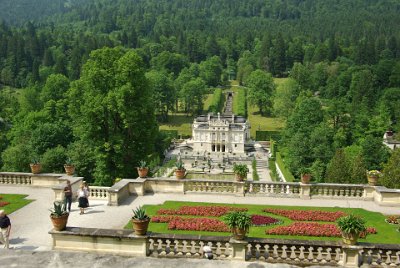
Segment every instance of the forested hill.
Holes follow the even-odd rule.
[[[255,105],[262,116],[271,115],[283,118],[287,124],[278,147],[290,171],[299,175],[303,167],[312,168],[316,181],[351,182],[363,183],[366,169],[381,169],[388,160],[389,154],[382,144],[382,133],[389,129],[400,134],[400,0],[71,0],[67,1],[57,0],[0,0],[0,167],[6,171],[26,171],[31,158],[41,158],[46,172],[61,172],[59,163],[70,157],[76,165],[80,175],[101,185],[111,185],[114,178],[133,176],[135,163],[144,158],[155,163],[169,144],[157,130],[155,116],[167,121],[171,111],[191,115],[202,114],[206,95],[233,78],[246,87],[241,92],[251,105]],[[351,168],[338,168],[334,161],[344,160],[343,153],[355,164]],[[289,77],[277,91],[272,77]],[[243,101],[241,114],[246,115],[246,105]],[[347,171],[338,175],[333,171]]]
[[[0,0],[0,20],[3,20],[10,24],[15,25],[20,25],[28,21],[34,21],[43,20],[43,19],[56,14],[68,12],[73,6],[79,3],[83,3],[87,0]]]

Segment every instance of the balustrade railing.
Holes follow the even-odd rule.
[[[171,257],[202,258],[204,253],[203,247],[207,245],[211,248],[214,259],[224,259],[230,257],[233,252],[229,243],[229,237],[204,237],[200,236],[178,235],[158,234],[152,234],[149,238],[149,245],[148,252],[149,256],[160,257],[166,256]]]
[[[329,243],[313,241],[309,243],[296,240],[278,240],[254,239],[249,241],[246,248],[246,260],[256,260],[270,262],[279,262],[301,264],[324,264],[337,265],[341,259],[342,250],[340,245],[333,243],[329,244]]]
[[[337,184],[312,184],[311,189],[311,196],[313,196],[321,198],[359,198],[364,196],[364,185],[359,185]]]
[[[31,175],[32,174],[26,173],[11,173],[3,172],[1,173],[0,174],[0,184],[7,184],[24,185],[28,185],[32,184]]]
[[[184,182],[185,184],[185,192],[198,192],[219,193],[236,193],[238,192],[238,188],[236,184],[234,182],[230,181],[211,181],[201,180],[203,181],[197,180],[188,180]]]
[[[108,191],[110,187],[104,187],[94,186],[90,186],[89,194],[89,198],[91,199],[95,199],[106,200],[108,199],[108,195],[109,195]]]
[[[290,183],[270,182],[249,182],[247,188],[247,192],[251,194],[263,194],[271,196],[297,197],[299,197],[300,190],[300,186],[299,183]]]
[[[400,245],[394,245],[392,246],[375,244],[372,248],[364,247],[360,252],[360,265],[367,264],[373,267],[385,266],[388,267],[400,267]]]

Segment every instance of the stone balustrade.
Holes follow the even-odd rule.
[[[4,172],[0,172],[0,184],[13,185],[31,185],[32,183],[32,181],[31,176],[34,174],[30,173],[18,173]]]
[[[101,187],[91,186],[90,199],[108,200],[108,205],[118,205],[122,202],[130,195],[136,195],[141,196],[147,193],[168,193],[187,194],[185,193],[227,194],[241,196],[264,196],[290,198],[316,199],[353,199],[373,201],[381,206],[400,206],[400,189],[389,189],[385,187],[379,186],[344,184],[332,184],[318,183],[306,184],[290,182],[273,182],[251,181],[242,182],[221,180],[187,179],[178,180],[173,178],[151,178],[123,179],[111,187]],[[79,184],[83,179],[82,177],[74,177],[63,174],[40,174],[9,172],[0,172],[0,185],[23,185],[30,186],[51,187],[55,192],[55,200],[62,200],[63,196],[63,189],[65,181],[69,179],[74,186],[73,191],[76,191]]]
[[[65,174],[44,173],[36,174],[31,173],[11,172],[0,172],[0,184],[13,185],[24,185],[28,186],[47,187],[52,187],[64,182],[68,179],[74,178]]]
[[[356,199],[360,200],[373,201],[382,206],[400,206],[400,190],[392,189],[388,189],[384,187],[364,185],[340,184],[328,184],[318,183],[306,184],[290,182],[271,182],[249,181],[243,182],[219,180],[183,179],[179,180],[171,178],[140,178],[136,179],[123,179],[109,190],[109,195],[117,195],[120,190],[123,196],[117,196],[113,199],[118,201],[109,201],[109,204],[116,205],[129,195],[133,194],[141,196],[147,193],[169,193],[188,194],[186,193],[227,194],[241,196],[264,196],[288,198],[295,198],[310,199],[314,198],[321,199]]]
[[[250,194],[257,194],[271,196],[295,197],[299,197],[301,187],[299,183],[281,182],[248,182],[248,189],[247,193]]]
[[[155,234],[150,233],[148,237],[149,244],[148,255],[155,257],[174,257],[197,258],[203,257],[203,247],[207,244],[211,249],[215,260],[216,259],[225,259],[231,257],[232,251],[229,241],[229,237],[220,237],[196,235],[161,234],[153,233]]]
[[[326,265],[350,267],[358,267],[363,264],[375,267],[398,267],[400,263],[400,245],[360,243],[354,246],[344,245],[340,242],[326,241],[311,241],[303,240],[248,238],[242,241],[235,240],[229,237],[194,235],[149,233],[144,236],[136,236],[132,230],[99,229],[91,228],[67,227],[65,231],[60,232],[53,230],[49,232],[53,239],[53,249],[60,250],[85,251],[133,256],[196,258],[204,258],[203,246],[207,245],[211,248],[214,259],[220,259],[250,261],[256,260],[271,263],[286,263],[303,266],[312,265]]]
[[[339,264],[341,260],[343,250],[340,244],[335,242],[317,241],[308,241],[280,239],[264,239],[250,238],[246,247],[246,260],[255,260],[269,262],[280,262],[289,263],[297,265],[311,264],[318,265],[331,265],[335,266]]]
[[[110,187],[90,186],[89,191],[89,199],[98,200],[108,200],[108,195],[109,197],[108,189],[109,191]]]
[[[336,198],[340,199],[347,198],[353,198],[357,199],[365,197],[364,189],[365,185],[342,184],[331,184],[325,183],[323,184],[312,184],[311,191],[311,196],[321,198],[328,198],[332,199]]]

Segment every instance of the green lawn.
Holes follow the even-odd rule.
[[[10,214],[15,211],[23,207],[33,201],[35,200],[24,199],[28,196],[27,195],[13,194],[1,194],[0,192],[0,196],[3,198],[0,200],[1,201],[9,202],[10,204],[0,208],[1,209],[5,210],[6,214]]]
[[[251,127],[251,137],[255,138],[256,136],[256,132],[257,130],[266,131],[280,131],[284,128],[285,124],[285,122],[283,119],[275,117],[271,117],[263,116],[259,113],[259,109],[255,106],[248,105],[248,117]]]
[[[165,123],[160,123],[159,125],[159,129],[162,130],[177,130],[179,135],[191,136],[192,134],[192,125],[194,118],[193,116],[187,116],[187,114],[183,113],[172,113],[174,114],[169,114],[169,122]],[[213,94],[207,94],[206,98],[204,102],[203,111],[207,111],[211,103]]]
[[[283,225],[288,225],[294,221],[287,218],[263,212],[261,211],[265,208],[274,208],[300,210],[312,210],[335,211],[342,211],[349,214],[351,213],[363,217],[367,223],[367,227],[373,227],[377,229],[377,234],[369,234],[366,239],[360,239],[361,242],[380,243],[400,244],[400,233],[396,231],[397,225],[391,225],[385,222],[385,216],[380,213],[367,211],[363,209],[339,208],[308,207],[292,206],[249,205],[245,204],[219,204],[205,203],[185,202],[167,201],[161,205],[145,205],[144,207],[147,213],[150,217],[156,214],[160,208],[171,209],[186,205],[222,205],[247,208],[250,215],[251,214],[268,215],[283,221]],[[272,235],[266,235],[264,231],[279,225],[271,225],[273,226],[255,227],[250,227],[249,237],[271,238],[292,239],[330,241],[340,241],[342,238],[304,236]],[[191,231],[169,230],[167,228],[167,223],[150,223],[149,227],[149,231],[160,233],[192,234],[201,235],[229,236],[231,233],[223,232],[209,232]],[[131,221],[124,227],[128,229],[132,228]],[[191,218],[195,216],[187,216]]]

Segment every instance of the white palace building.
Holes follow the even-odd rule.
[[[245,154],[245,142],[250,139],[250,125],[245,117],[232,115],[221,115],[219,113],[216,115],[211,114],[198,116],[194,121],[192,127],[193,151],[202,153],[234,153],[238,155]]]

